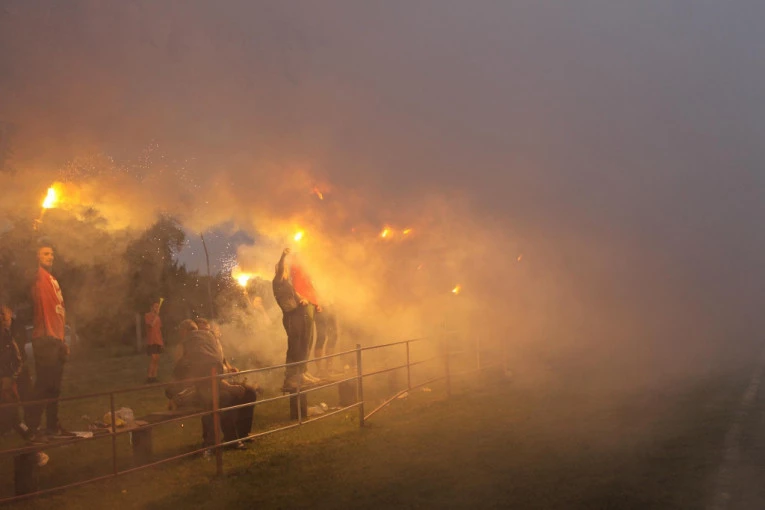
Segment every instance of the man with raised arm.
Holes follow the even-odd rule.
[[[313,328],[313,305],[304,297],[299,295],[289,278],[286,263],[286,258],[290,253],[290,248],[285,248],[275,268],[275,275],[272,283],[274,296],[283,313],[283,323],[287,336],[286,364],[297,363],[307,360]],[[310,377],[305,376],[306,370],[305,363],[297,366],[288,366],[285,371],[285,378],[283,390],[290,391],[296,389],[298,385],[313,382]]]

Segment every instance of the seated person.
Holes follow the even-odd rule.
[[[219,375],[226,372],[223,362],[223,354],[219,344],[211,332],[200,330],[194,321],[187,320],[178,325],[181,341],[178,348],[174,376],[179,381],[204,377],[209,377],[214,367]],[[220,413],[220,421],[224,442],[239,440],[247,437],[252,425],[254,406],[249,406]],[[236,384],[223,379],[219,381],[219,404],[221,408],[256,402],[256,389],[245,384]],[[209,379],[185,385],[182,384],[175,388],[176,396],[191,391],[195,393],[196,402],[206,408],[212,407],[212,389]],[[205,446],[214,445],[213,426],[213,414],[202,418],[203,430],[203,441]],[[246,448],[242,442],[238,441],[231,448],[241,449]],[[183,385],[183,391],[178,391]]]

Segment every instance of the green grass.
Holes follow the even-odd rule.
[[[196,508],[416,508],[616,508],[620,509],[665,508],[689,509],[704,507],[710,480],[720,459],[720,447],[732,411],[746,382],[746,371],[709,375],[669,387],[612,394],[595,386],[546,384],[528,388],[509,383],[498,376],[454,381],[452,398],[446,398],[443,383],[434,384],[432,392],[415,391],[377,414],[364,429],[358,429],[356,412],[352,411],[295,429],[256,440],[248,451],[224,453],[225,477],[215,477],[215,462],[195,457],[14,505],[20,508]],[[141,380],[144,357],[73,360],[65,391],[126,386],[131,381]],[[110,469],[110,440],[53,450],[43,483],[49,485]],[[164,427],[155,436],[155,450],[161,455],[190,450],[199,444],[198,419]],[[261,430],[285,422],[286,402],[256,409],[256,428]],[[398,382],[393,376],[382,376],[366,385],[369,400],[376,402]],[[151,410],[164,405],[164,398],[151,392],[130,407]],[[125,468],[130,464],[129,445],[123,437],[119,453]],[[83,410],[66,405],[64,417],[72,419]],[[312,398],[329,401],[333,395]]]

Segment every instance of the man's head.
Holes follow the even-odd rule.
[[[49,271],[52,269],[54,258],[54,250],[51,242],[44,238],[38,241],[37,249],[37,253],[38,265],[43,268]]]
[[[182,340],[188,337],[191,332],[198,330],[197,324],[191,319],[186,319],[180,323],[178,327],[179,335]]]
[[[160,309],[160,305],[159,301],[156,301],[152,303],[151,307],[151,311],[156,314],[158,314]]]
[[[211,327],[210,323],[207,319],[203,318],[196,318],[195,322],[199,330],[206,331],[211,331]]]

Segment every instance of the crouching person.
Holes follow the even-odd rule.
[[[210,376],[213,367],[219,375],[225,373],[223,354],[218,341],[210,331],[200,331],[194,321],[186,320],[179,325],[180,344],[177,349],[174,376],[179,381]],[[241,440],[247,437],[251,429],[253,418],[254,406],[246,406],[241,408],[220,413],[220,422],[224,442],[233,442],[229,448],[240,449],[246,448]],[[256,402],[256,389],[248,385],[232,383],[224,379],[219,381],[219,407],[223,408]],[[189,384],[178,394],[194,393],[196,400],[203,408],[212,409],[212,389],[209,379]],[[202,417],[203,435],[204,446],[214,446],[213,415]]]

